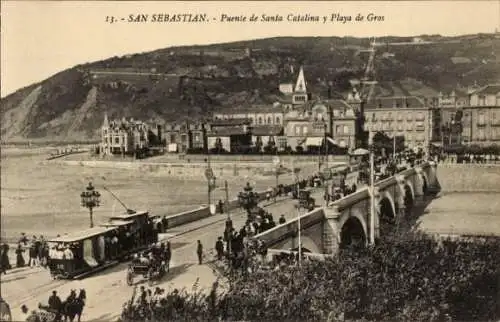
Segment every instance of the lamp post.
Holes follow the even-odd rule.
[[[100,206],[100,193],[97,191],[95,189],[91,182],[89,182],[89,184],[86,188],[86,190],[81,193],[81,202],[82,206],[87,208],[89,209],[90,221],[90,228],[94,227],[93,220],[93,209]]]
[[[251,210],[258,204],[258,195],[254,192],[253,191],[253,187],[250,186],[250,183],[247,182],[246,186],[244,187],[244,191],[239,193],[238,196],[239,203],[242,208],[246,210],[248,215],[250,215]]]
[[[374,230],[375,222],[375,202],[374,175],[374,152],[373,141],[371,141],[370,144],[370,244],[374,246],[375,240],[375,234]]]

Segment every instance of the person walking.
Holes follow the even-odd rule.
[[[286,223],[286,220],[284,214],[282,214],[279,219],[279,224],[281,225]]]
[[[8,244],[5,244],[5,242],[2,246],[0,259],[1,263],[0,264],[2,273],[6,274],[6,271],[11,268],[11,267],[8,254],[9,248]]]
[[[21,243],[19,243],[17,248],[15,252],[16,252],[16,267],[24,267],[25,265],[25,261],[23,256],[24,250]]]
[[[222,260],[223,259],[224,251],[224,247],[222,239],[222,237],[218,237],[218,240],[216,242],[215,247],[217,254],[218,260]]]
[[[203,245],[202,245],[200,240],[198,240],[197,243],[197,253],[199,265],[203,264],[202,263],[203,251]]]

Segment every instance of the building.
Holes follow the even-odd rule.
[[[300,68],[298,74],[295,79],[293,66],[292,65],[290,75],[284,78],[282,82],[280,82],[279,87],[280,92],[283,94],[283,98],[279,102],[284,109],[287,110],[297,107],[308,102],[312,98],[311,94],[307,90],[307,84],[302,65]]]
[[[290,110],[285,115],[285,129],[286,143],[292,150],[296,150],[300,146],[303,150],[307,150],[313,147],[322,145],[325,138],[333,145],[343,148],[352,148],[355,146],[356,126],[356,118],[354,108],[343,100],[332,99],[328,100],[321,100],[309,101],[305,104]]]
[[[469,106],[463,107],[463,119],[462,138],[464,143],[482,145],[500,144],[500,84],[488,85],[469,93]]]
[[[183,122],[179,123],[171,123],[165,125],[165,135],[166,145],[168,149],[168,152],[176,152],[185,153],[189,151],[195,151],[200,152],[205,151],[207,146],[206,125],[200,122]]]
[[[461,144],[461,124],[463,112],[463,107],[468,105],[468,94],[454,89],[451,93],[447,94],[440,92],[437,97],[424,98],[425,103],[433,108],[433,121],[432,140],[434,145],[439,146],[455,144]]]
[[[405,140],[405,145],[409,148],[421,147],[426,152],[432,139],[433,125],[433,110],[422,98],[411,96],[409,97],[383,97],[375,98],[364,104],[364,123],[365,129],[369,134],[370,140],[376,132],[383,132],[390,137],[399,136],[403,136]]]
[[[120,154],[133,154],[143,149],[148,148],[154,145],[161,145],[163,141],[161,126],[159,124],[152,122],[146,122],[135,120],[131,117],[129,121],[125,119],[109,121],[107,114],[105,114],[103,124],[101,128],[101,134],[100,155]]]
[[[252,146],[252,135],[250,131],[251,120],[247,118],[235,118],[227,119],[219,119],[211,121],[207,132],[207,146],[209,151],[213,153],[230,152],[244,152]]]

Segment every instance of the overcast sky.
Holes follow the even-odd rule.
[[[32,1],[21,2],[15,1],[1,2],[1,97],[5,96],[20,88],[42,80],[60,71],[78,64],[95,61],[113,56],[148,51],[171,46],[225,42],[279,36],[355,36],[360,37],[394,35],[399,36],[410,36],[422,34],[458,35],[482,32],[492,33],[500,26],[500,1],[476,1],[468,1],[354,2],[228,2],[132,2],[86,2],[70,1],[66,2]],[[272,23],[255,22],[237,23],[222,23],[218,21],[221,15],[252,15],[270,15],[281,14],[285,19],[288,14],[306,14],[322,16],[334,14],[355,16],[359,13],[365,16],[371,13],[385,18],[383,22],[343,23],[294,23],[290,22]],[[193,13],[206,14],[211,22],[199,23],[130,23],[122,22],[111,24],[105,22],[106,16],[123,17],[137,13],[148,14],[167,13]]]

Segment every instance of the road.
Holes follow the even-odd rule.
[[[113,321],[117,319],[125,302],[130,299],[133,290],[133,286],[128,286],[125,279],[127,263],[122,263],[114,267],[80,281],[53,281],[48,271],[41,268],[23,268],[14,270],[3,276],[1,282],[1,296],[10,304],[14,319],[20,314],[20,308],[24,303],[31,310],[36,308],[40,302],[46,304],[52,291],[56,290],[62,299],[69,295],[70,290],[85,288],[87,295],[87,303],[82,317],[82,321]],[[169,230],[168,234],[160,236],[171,241],[173,252],[171,271],[154,287],[158,286],[168,290],[173,288],[190,290],[197,280],[200,288],[209,288],[216,279],[216,275],[209,266],[197,264],[196,247],[197,240],[201,241],[204,246],[207,261],[213,259],[213,248],[218,237],[222,236],[225,225],[226,214],[220,214]],[[295,207],[297,200],[283,199],[273,203],[261,203],[265,209],[273,214],[276,221],[282,213],[288,221],[297,215]],[[242,227],[246,219],[246,214],[241,209],[230,214],[235,228]],[[323,190],[319,189],[312,195],[318,205],[323,205]],[[136,285],[146,285],[141,277],[136,277]]]

